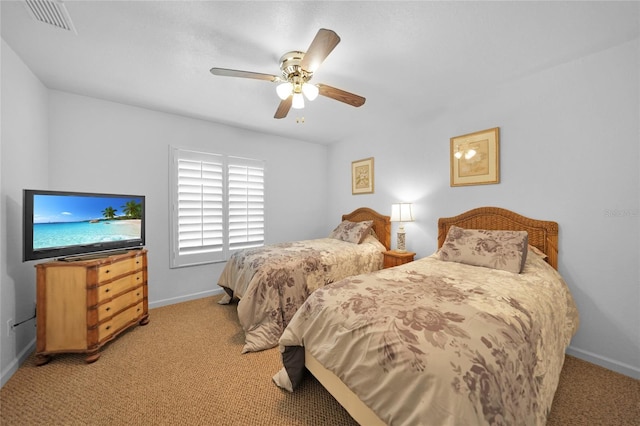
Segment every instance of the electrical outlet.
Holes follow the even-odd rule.
[[[7,335],[10,336],[15,334],[14,327],[14,321],[13,319],[9,319],[7,322]]]

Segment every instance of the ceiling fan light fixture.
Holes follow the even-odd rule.
[[[313,84],[305,83],[302,86],[302,91],[306,97],[309,101],[312,101],[316,99],[319,93],[319,88]]]
[[[304,98],[302,94],[300,93],[294,93],[293,95],[292,104],[292,108],[297,109],[303,109],[304,107]]]
[[[293,86],[290,82],[286,82],[281,84],[276,87],[276,91],[278,96],[281,100],[285,100],[292,94]]]

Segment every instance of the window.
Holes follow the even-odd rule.
[[[171,148],[172,169],[170,190],[172,239],[171,244],[171,268],[177,267],[222,261],[226,260],[236,250],[264,245],[264,161]]]

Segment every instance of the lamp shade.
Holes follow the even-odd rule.
[[[304,108],[304,99],[302,94],[300,93],[294,93],[293,96],[292,104],[292,108],[296,109],[300,109]]]
[[[392,205],[391,222],[410,222],[415,220],[412,214],[412,203],[394,203]]]
[[[292,93],[293,86],[290,82],[286,82],[281,84],[276,87],[276,91],[279,98],[283,100],[287,99]]]
[[[306,97],[309,101],[312,101],[316,99],[319,93],[319,88],[316,86],[308,83],[304,83],[302,86],[302,91]]]

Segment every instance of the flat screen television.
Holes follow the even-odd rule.
[[[140,195],[93,193],[43,190],[23,190],[23,261],[51,258],[69,259],[99,252],[142,248],[145,244],[145,197]]]

